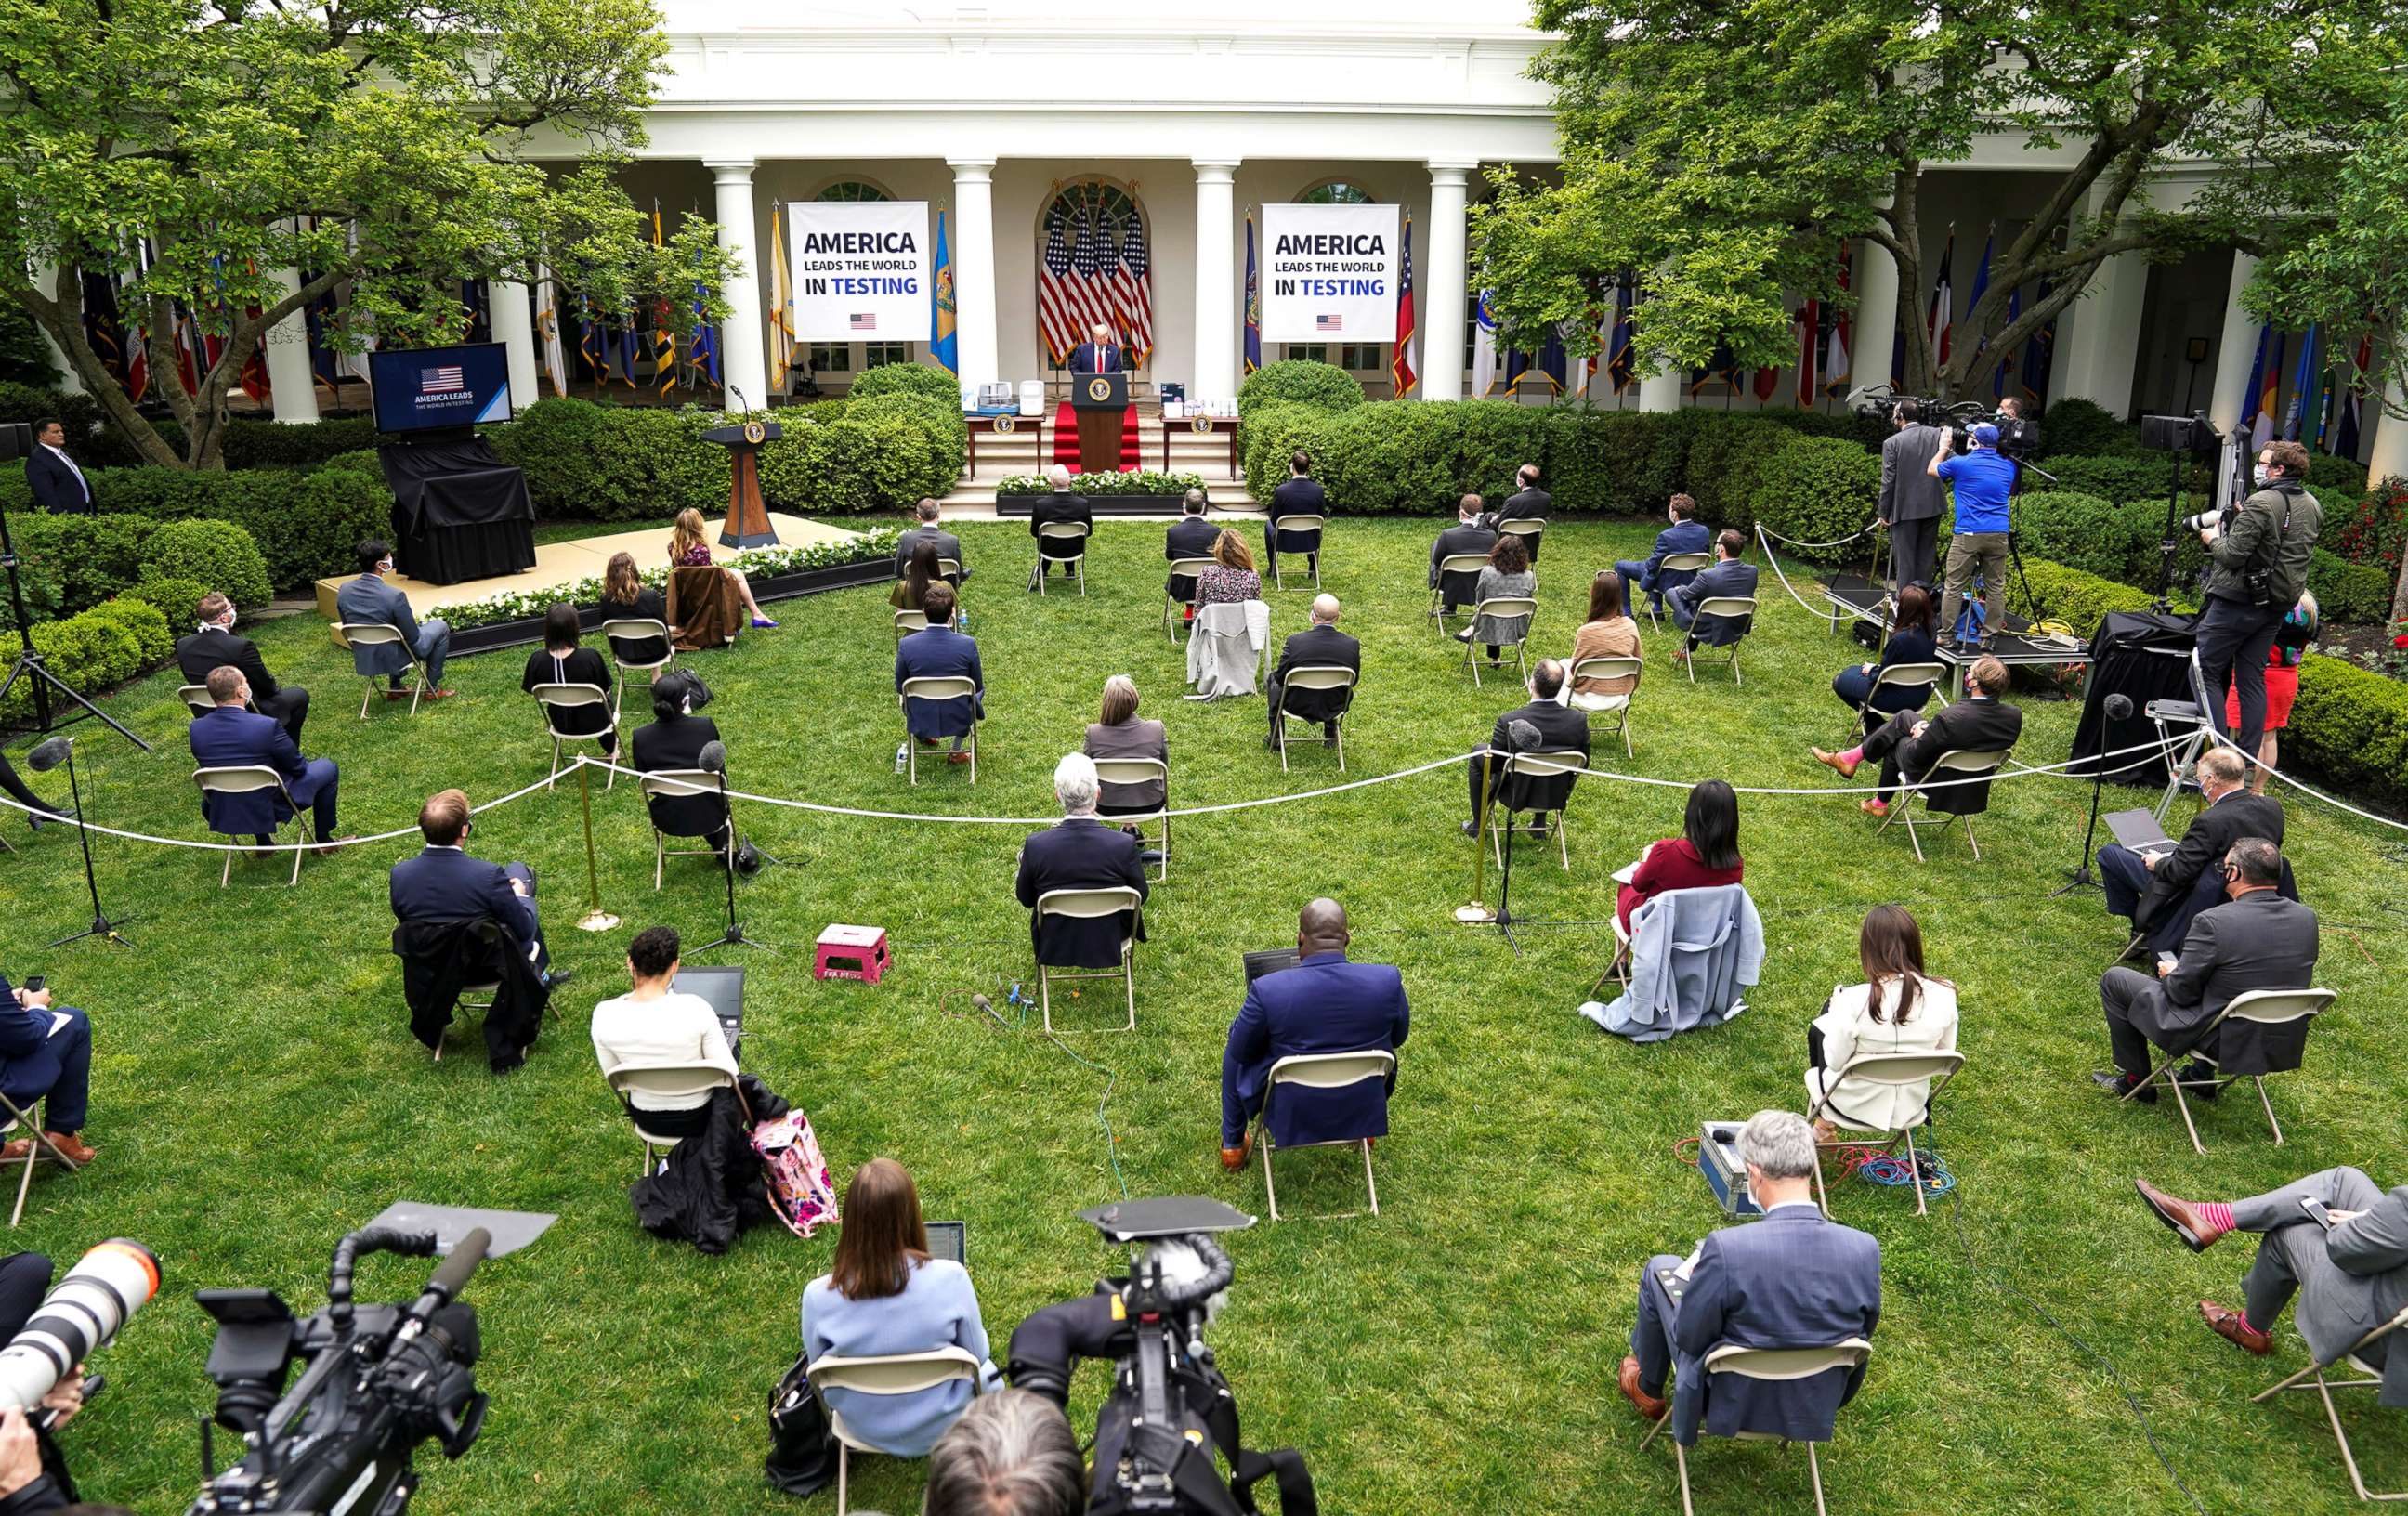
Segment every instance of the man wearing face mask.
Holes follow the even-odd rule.
[[[2297,441],[2274,441],[2261,449],[2253,475],[2257,489],[2243,503],[2225,530],[2213,523],[2200,533],[2211,558],[2205,587],[2206,604],[2196,631],[2196,653],[2204,691],[2204,714],[2252,761],[2260,749],[2267,714],[2265,674],[2268,651],[2282,622],[2301,594],[2322,522],[2321,506],[2303,487],[2308,465],[2306,450]],[[2236,691],[2240,730],[2225,731],[2226,689]]]
[[[187,684],[206,684],[210,669],[230,665],[241,670],[251,691],[254,710],[276,719],[297,746],[310,702],[308,691],[298,686],[279,686],[251,640],[233,634],[237,619],[236,607],[222,593],[212,592],[201,598],[196,608],[197,631],[178,640],[174,652]]]
[[[379,538],[360,542],[356,556],[362,573],[338,590],[336,606],[340,622],[390,625],[399,632],[424,668],[426,700],[448,698],[454,693],[441,686],[451,635],[449,624],[441,619],[417,622],[405,594],[385,579],[394,568],[392,546]],[[386,677],[389,681],[387,699],[408,698],[402,680],[411,663],[409,651],[390,642],[360,645],[352,649],[356,672],[365,678]]]

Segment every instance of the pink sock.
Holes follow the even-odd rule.
[[[1861,762],[1863,755],[1863,749],[1861,745],[1837,755],[1842,763],[1854,764]]]
[[[2236,1229],[2230,1206],[2227,1203],[2215,1202],[2203,1202],[2196,1208],[2198,1214],[2209,1228],[2218,1233],[2229,1232]]]

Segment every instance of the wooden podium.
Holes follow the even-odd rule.
[[[721,546],[739,549],[776,546],[780,542],[769,522],[759,483],[758,454],[762,445],[781,436],[781,427],[778,422],[749,420],[742,424],[711,429],[703,434],[704,439],[728,448],[731,457],[731,486],[729,506],[720,540]]]
[[[1074,373],[1071,378],[1071,403],[1076,414],[1081,472],[1115,472],[1121,465],[1125,414],[1128,408],[1127,373],[1116,371],[1109,373]]]

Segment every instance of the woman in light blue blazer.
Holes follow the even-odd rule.
[[[931,1258],[916,1189],[907,1169],[894,1159],[877,1158],[856,1170],[849,1186],[831,1271],[808,1284],[801,1302],[801,1328],[807,1358],[895,1354],[957,1346],[978,1358],[986,1388],[1000,1387],[973,1287],[961,1264]],[[968,1381],[953,1380],[925,1391],[901,1395],[868,1395],[832,1387],[826,1402],[854,1437],[897,1457],[923,1457],[968,1403],[973,1392]]]

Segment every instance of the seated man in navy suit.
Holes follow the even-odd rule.
[[[1698,608],[1707,599],[1725,596],[1754,597],[1760,572],[1742,559],[1747,538],[1735,530],[1726,530],[1715,539],[1716,562],[1668,593],[1667,605],[1677,626],[1689,634],[1683,649],[1676,650],[1675,658],[1684,658],[1698,646],[1719,647],[1738,640],[1747,631],[1748,618],[1698,614]]]
[[[455,922],[493,919],[523,947],[528,959],[548,988],[567,981],[570,971],[552,972],[536,906],[534,872],[524,863],[496,865],[467,856],[463,846],[472,828],[470,802],[465,793],[457,788],[437,792],[423,807],[417,822],[426,845],[421,854],[395,864],[389,878],[389,900],[397,922]]]
[[[419,623],[404,593],[385,580],[394,568],[392,547],[378,538],[359,543],[356,555],[362,573],[337,590],[337,611],[341,622],[387,624],[398,631],[408,645],[408,649],[389,642],[359,645],[352,649],[356,673],[368,679],[382,675],[389,680],[387,698],[407,698],[402,677],[410,667],[412,652],[424,667],[425,700],[448,698],[454,693],[441,686],[451,638],[450,623],[438,618]]]
[[[87,1012],[72,1008],[51,1008],[51,991],[17,989],[0,978],[0,1092],[28,1114],[37,1100],[43,1104],[43,1130],[52,1144],[77,1165],[90,1164],[98,1154],[78,1138],[87,1116],[93,1036]],[[23,1136],[0,1146],[0,1164],[26,1159],[34,1139]]]
[[[1645,561],[1618,561],[1613,567],[1622,581],[1625,607],[1635,616],[1640,608],[1633,586],[1649,591],[1652,602],[1660,608],[1665,594],[1692,578],[1696,570],[1666,570],[1661,567],[1667,556],[1707,551],[1713,539],[1709,527],[1694,519],[1698,507],[1693,497],[1683,493],[1670,496],[1667,514],[1670,524],[1656,536],[1652,552]]]
[[[1856,1337],[1870,1340],[1880,1314],[1881,1251],[1876,1238],[1826,1218],[1813,1197],[1815,1143],[1808,1121],[1792,1111],[1764,1110],[1752,1117],[1738,1135],[1737,1154],[1746,1166],[1750,1194],[1764,1212],[1760,1221],[1711,1232],[1687,1261],[1666,1254],[1648,1259],[1641,1277],[1631,1353],[1620,1365],[1619,1389],[1651,1423],[1663,1415],[1667,1371],[1673,1375],[1671,1437],[1683,1446],[1693,1445],[1701,1428],[1720,1437],[1754,1431],[1795,1440],[1829,1440],[1838,1410],[1862,1384],[1863,1368],[1833,1368],[1802,1380],[1774,1382],[1725,1374],[1709,1385],[1702,1360],[1723,1343],[1762,1349],[1828,1347]]]
[[[953,739],[949,762],[968,763],[964,744],[982,716],[982,669],[976,639],[953,628],[956,594],[951,585],[939,581],[930,584],[922,601],[927,625],[902,637],[896,647],[894,679],[898,694],[908,679],[965,676],[974,683],[976,694],[942,700],[907,700],[903,702],[910,736],[924,746],[936,746],[943,737]]]
[[[1035,915],[1041,895],[1056,890],[1086,890],[1125,885],[1135,889],[1141,902],[1149,891],[1139,838],[1096,819],[1100,786],[1093,758],[1073,752],[1058,762],[1053,781],[1065,819],[1025,839],[1020,855],[1014,891],[1021,904],[1032,909],[1031,931],[1038,961],[1045,966],[1080,969],[1117,968],[1122,963],[1122,943],[1146,940],[1141,909],[1092,918]],[[908,643],[925,632],[905,637]]]
[[[1271,1066],[1283,1056],[1401,1049],[1410,1032],[1410,1012],[1399,971],[1393,965],[1351,963],[1344,954],[1350,937],[1345,910],[1333,899],[1315,898],[1301,910],[1298,921],[1298,965],[1254,980],[1226,1037],[1222,1072],[1221,1162],[1226,1170],[1242,1167],[1252,1149],[1251,1119],[1262,1109]],[[1328,1091],[1286,1090],[1274,1112],[1274,1145],[1297,1145],[1385,1136],[1388,1086],[1375,1092],[1364,1084]]]
[[[306,759],[278,719],[245,708],[252,698],[247,679],[238,668],[224,665],[210,671],[205,682],[216,708],[192,721],[188,737],[196,765],[206,767],[264,765],[277,771],[294,805],[312,807],[314,837],[322,854],[330,854],[337,840],[337,765],[329,758]],[[204,815],[212,831],[226,835],[251,834],[264,847],[275,827],[293,814],[282,794],[265,790],[240,794],[204,792]]]

